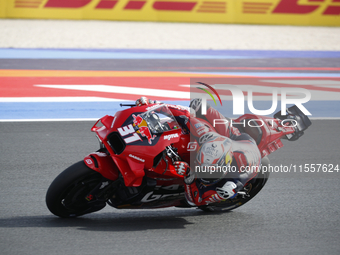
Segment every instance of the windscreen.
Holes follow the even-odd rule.
[[[138,116],[134,117],[134,124],[138,131],[137,127],[146,126],[149,128],[151,133],[156,134],[160,134],[164,132],[179,128],[180,127],[178,123],[171,112],[165,104],[161,104],[163,105],[158,105],[152,106],[146,109],[150,109],[148,111],[138,115]]]

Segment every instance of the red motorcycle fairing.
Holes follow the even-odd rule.
[[[121,173],[124,179],[125,186],[129,187],[132,186],[137,187],[141,185],[143,178],[145,174],[144,169],[145,164],[141,162],[137,162],[127,157],[125,160],[122,158],[114,156],[112,156],[113,161],[114,161]]]
[[[91,130],[97,133],[98,137],[108,151],[113,164],[118,171],[122,174],[124,181],[126,187],[136,187],[140,186],[145,175],[145,169],[150,169],[151,172],[155,164],[154,159],[164,151],[167,146],[178,143],[185,143],[187,139],[181,138],[182,134],[182,130],[175,119],[167,108],[167,105],[162,105],[157,104],[130,108],[123,111],[116,112],[115,116],[111,116],[107,115],[102,118],[93,126]],[[155,110],[160,116],[167,111],[170,116],[167,125],[168,129],[158,133],[151,132],[152,126],[146,122],[146,118],[143,114],[148,112],[152,114]],[[179,146],[181,149],[186,148],[186,144]],[[158,113],[156,109],[162,109]],[[167,174],[174,176],[171,172]],[[108,171],[104,168],[103,172]],[[110,176],[110,173],[106,175]]]
[[[110,156],[105,153],[101,152],[93,152],[84,158],[84,163],[91,169],[99,173],[104,177],[110,180],[114,180],[118,179],[119,174],[119,170],[113,161]]]
[[[172,165],[168,165],[167,174],[163,174],[165,168],[166,168],[164,164],[160,163],[157,166],[157,171],[150,169],[147,173],[148,178],[150,178],[156,181],[156,186],[143,195],[136,204],[123,204],[116,207],[118,209],[148,209],[170,207],[170,206],[187,207],[184,201],[184,192],[183,181],[179,178]],[[125,171],[124,174],[125,183],[132,183],[128,187],[134,186],[139,187],[142,183],[144,175],[144,165],[132,160],[127,159],[128,163],[117,157],[112,158],[104,152],[93,152],[84,158],[84,163],[93,170],[100,173],[104,177],[113,181],[119,178],[119,167]],[[136,171],[134,164],[139,169]]]

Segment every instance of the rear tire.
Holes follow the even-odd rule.
[[[248,183],[249,184],[244,187],[248,189],[247,194],[248,196],[237,195],[234,199],[227,200],[223,202],[197,207],[200,209],[206,212],[222,212],[220,211],[226,212],[234,209],[239,207],[243,205],[249,201],[258,194],[259,191],[263,188],[267,181],[269,177],[269,172],[264,172],[264,174],[261,170],[256,177]],[[264,157],[261,162],[262,165],[264,165],[268,166],[270,163],[268,157]]]
[[[97,201],[90,202],[85,199],[86,195],[100,183],[103,177],[98,173],[87,167],[83,161],[76,163],[65,170],[54,179],[49,188],[46,195],[46,204],[48,208],[54,215],[65,218],[70,218],[75,217],[100,210],[105,207],[106,203]]]

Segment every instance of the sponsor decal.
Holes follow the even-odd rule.
[[[149,144],[152,144],[152,139],[153,141],[155,137],[156,139],[156,135],[152,135],[150,130],[148,126],[146,121],[139,115],[135,116],[136,115],[132,114],[133,120],[134,125],[138,127],[138,129],[136,132],[140,134],[142,137],[146,137],[148,141]]]
[[[146,202],[150,202],[162,199],[167,197],[171,197],[174,196],[174,197],[183,195],[185,193],[176,192],[179,188],[181,186],[177,185],[169,185],[171,186],[159,187],[159,189],[172,190],[174,191],[174,193],[168,194],[154,194],[154,191],[148,192],[141,200],[141,202],[146,203]]]
[[[196,151],[198,146],[197,142],[189,142],[187,146],[187,151]]]
[[[153,105],[146,108],[146,111],[148,111],[159,107],[161,105],[159,104],[155,104],[157,105]]]
[[[217,157],[220,152],[221,151],[217,148],[215,147],[217,147],[216,143],[212,143],[211,146],[205,148],[205,151],[206,155],[213,157]]]
[[[309,14],[326,5],[327,5],[323,14],[334,15],[339,14],[339,5],[335,5],[340,2],[337,0],[333,0],[332,3],[321,0],[309,0],[310,4],[302,3],[304,1],[298,0],[282,0],[275,3],[268,1],[251,2],[247,0],[242,2],[242,13],[249,14],[265,14],[269,13],[278,14]],[[205,1],[201,2],[195,1],[154,1],[151,8],[156,11],[174,11],[195,12],[226,13],[227,9],[228,1]],[[46,3],[42,0],[33,1],[27,0],[15,0],[14,3],[16,8],[37,8],[41,7],[46,8],[59,8],[78,9],[87,6],[91,3],[98,2],[91,8],[98,9],[114,9],[119,1],[117,0],[48,0]],[[121,10],[142,10],[147,1],[133,0],[129,0],[126,4],[121,6]],[[194,8],[197,4],[198,8]]]
[[[205,124],[201,123],[197,123],[196,125],[195,123],[195,128],[197,129],[203,126]]]
[[[84,198],[88,201],[91,201],[93,199],[93,195],[90,194],[86,197]]]
[[[145,162],[145,160],[136,156],[132,154],[129,154],[129,158],[130,157],[142,162]]]
[[[171,134],[167,135],[164,136],[164,140],[170,140],[170,139],[179,137],[179,136],[176,132],[175,134]]]
[[[300,4],[298,3],[302,1],[296,0],[281,0],[276,7],[272,12],[272,13],[285,14],[308,14],[313,12],[320,8],[321,5],[324,0],[308,0],[311,2],[321,2],[317,5],[313,4]],[[325,10],[322,15],[339,15],[340,13],[340,6],[338,5],[329,5]],[[333,0],[333,3],[340,2],[337,0]]]
[[[273,4],[274,3],[266,2],[267,3],[261,2],[243,2],[243,8],[242,12],[246,14],[265,14],[269,12]]]
[[[205,133],[209,131],[209,128],[205,126],[201,127],[201,128],[197,130],[197,134],[200,136]]]
[[[93,164],[93,163],[92,159],[85,159],[86,163],[89,165]]]
[[[233,23],[237,20],[242,23],[246,21],[250,23],[259,23],[257,17],[266,18],[271,23],[277,24],[274,20],[283,14],[291,16],[282,18],[281,24],[291,24],[291,18],[299,17],[303,18],[307,15],[314,16],[317,20],[309,23],[320,24],[339,25],[337,21],[323,22],[321,17],[334,18],[340,14],[340,4],[339,0],[277,0],[272,1],[266,0],[251,1],[247,0],[241,0],[239,5],[234,5],[233,1],[229,0],[219,1],[201,1],[173,0],[169,1],[159,0],[150,1],[142,0],[130,0],[125,3],[114,0],[38,0],[34,1],[30,0],[4,0],[10,3],[14,9],[33,8],[49,12],[53,11],[57,13],[66,9],[76,11],[87,11],[83,18],[97,18],[98,12],[107,11],[122,14],[124,20],[135,15],[130,12],[138,12],[143,15],[139,20],[151,20],[158,21],[162,20],[177,21],[187,21],[206,22],[211,20],[210,16],[206,18],[206,14],[215,15],[214,21],[220,22]],[[175,15],[173,19],[160,18],[162,12],[182,12],[184,19]],[[220,17],[225,16],[226,13],[232,13],[236,18],[226,20]],[[102,16],[106,19],[120,19],[109,13],[106,13]],[[306,24],[302,21],[292,21],[296,24]],[[14,17],[24,17],[20,13]],[[58,18],[68,18],[60,14]],[[38,13],[34,18],[42,17]],[[152,17],[155,12],[157,19]],[[251,15],[258,15],[252,18]]]
[[[196,11],[196,12],[209,13],[226,13],[227,9],[227,2],[219,1],[212,1],[214,2],[207,1],[203,1],[203,2],[198,8]]]
[[[138,10],[142,9],[144,5],[147,2],[145,1],[138,1],[132,0],[130,1],[125,5],[124,9],[127,10]]]

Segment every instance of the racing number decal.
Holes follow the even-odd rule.
[[[121,136],[123,137],[128,136],[127,138],[124,138],[124,140],[126,144],[131,143],[136,141],[141,140],[140,136],[136,133],[131,123],[127,126],[121,127],[117,129]]]

